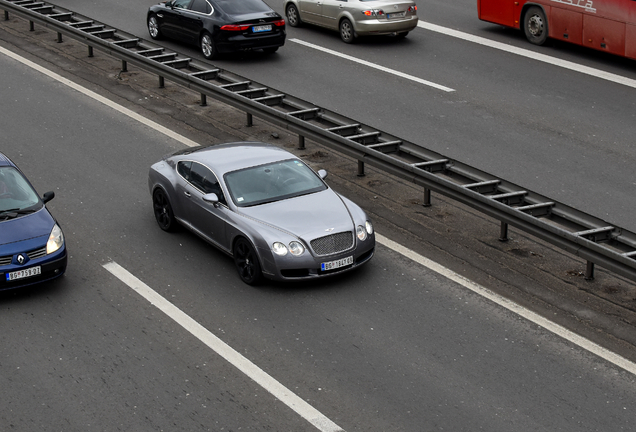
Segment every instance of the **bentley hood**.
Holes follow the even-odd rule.
[[[333,233],[354,230],[354,222],[346,206],[340,197],[329,188],[320,192],[251,207],[240,208],[240,213],[263,223],[291,233],[308,241]]]

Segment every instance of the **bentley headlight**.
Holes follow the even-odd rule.
[[[284,256],[287,254],[288,250],[286,246],[282,243],[280,242],[276,242],[272,244],[272,249],[274,253],[280,256]]]
[[[366,240],[367,236],[367,232],[363,226],[359,225],[356,228],[356,234],[359,240],[363,241]]]
[[[289,251],[290,251],[292,255],[297,256],[301,255],[304,251],[305,249],[303,245],[299,242],[295,241],[292,241],[289,245]]]
[[[64,244],[64,237],[62,231],[59,226],[55,224],[51,232],[47,243],[46,250],[47,254],[53,253],[61,248]]]
[[[367,220],[365,223],[366,232],[370,235],[374,234],[373,233],[373,227],[371,222]]]

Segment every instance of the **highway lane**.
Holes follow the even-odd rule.
[[[367,40],[353,46],[343,45],[335,33],[311,27],[288,29],[288,42],[280,52],[270,58],[257,53],[225,57],[215,64],[269,86],[289,93],[442,153],[632,230],[636,230],[632,215],[636,209],[636,203],[632,198],[635,184],[631,168],[636,160],[636,151],[629,140],[634,133],[632,89],[596,78],[418,28],[403,41],[396,42],[385,38]],[[419,6],[422,19],[538,52],[635,78],[632,62],[559,43],[546,47],[535,47],[525,42],[521,34],[477,20],[474,0],[463,0],[458,2],[429,2]],[[69,0],[58,0],[57,3],[146,38],[145,11],[151,0],[132,4],[120,1],[77,3]],[[296,44],[295,38],[315,44],[450,87],[457,91],[448,94]],[[195,49],[167,41],[165,45],[188,55],[199,56]],[[269,3],[282,14],[283,0],[276,0]]]
[[[351,275],[298,287],[271,285],[252,288],[239,283],[230,260],[184,231],[170,236],[154,226],[145,179],[150,162],[182,145],[2,56],[0,71],[6,78],[0,110],[0,148],[16,159],[41,192],[54,188],[58,196],[50,205],[65,229],[71,253],[69,273],[58,283],[19,295],[2,295],[0,323],[3,329],[1,362],[2,399],[10,403],[0,416],[1,429],[57,428],[67,430],[142,430],[154,428],[193,430],[313,430],[305,422],[238,373],[102,268],[104,262],[117,262],[348,431],[363,430],[530,430],[633,430],[634,377],[382,246],[371,265]]]

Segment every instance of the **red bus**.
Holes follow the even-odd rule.
[[[479,19],[509,27],[523,30],[528,40],[534,44],[541,45],[545,43],[548,37],[569,42],[629,58],[636,59],[636,0],[477,0],[477,6]]]

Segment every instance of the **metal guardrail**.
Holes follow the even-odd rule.
[[[358,160],[358,174],[363,176],[365,163],[424,187],[425,206],[431,205],[431,190],[447,196],[501,221],[500,240],[507,240],[508,224],[546,241],[575,255],[587,260],[586,279],[593,279],[595,263],[636,282],[636,234],[467,165],[343,116],[232,73],[172,52],[166,52],[165,48],[49,3],[30,0],[0,0],[0,8],[5,10],[5,20],[13,13],[29,21],[31,31],[36,23],[57,32],[59,43],[65,35],[88,45],[88,55],[92,56],[96,48],[122,61],[122,71],[126,71],[128,62],[159,77],[159,85],[163,86],[165,79],[201,93],[201,104],[205,106],[207,95],[245,112],[249,126],[253,115],[299,135],[299,148],[304,148],[306,137]]]

